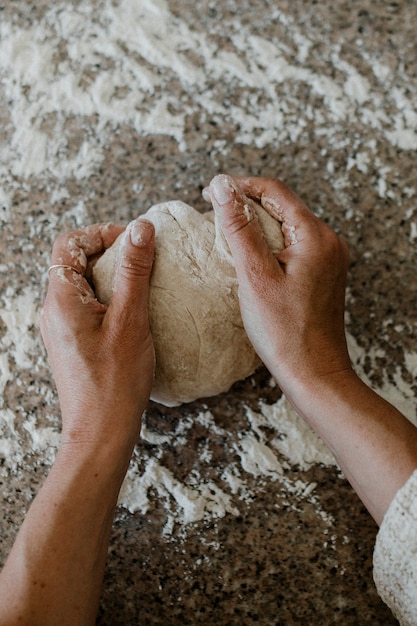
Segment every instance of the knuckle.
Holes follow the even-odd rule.
[[[71,241],[72,241],[79,235],[79,231],[72,231],[65,233],[58,236],[56,240],[55,239],[54,247],[59,249],[67,247]]]
[[[69,233],[59,235],[53,244],[52,257],[56,262],[61,262],[65,259],[71,259],[71,265],[78,265],[77,261],[79,261],[81,253],[81,247],[77,235],[77,231],[73,231]]]
[[[69,234],[60,234],[54,242],[53,247],[53,253],[57,253],[61,251],[66,248],[69,237]]]
[[[248,225],[248,221],[246,217],[239,214],[237,214],[232,217],[230,217],[223,222],[223,226],[230,234],[234,234],[238,233],[244,229]]]
[[[256,220],[256,215],[252,207],[248,204],[240,206],[235,206],[232,211],[225,215],[223,219],[223,227],[231,234],[238,233],[246,228],[250,224]]]
[[[123,254],[120,260],[119,269],[120,273],[126,276],[146,276],[150,273],[152,266],[152,258],[147,255],[141,255]]]

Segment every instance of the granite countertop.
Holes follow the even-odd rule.
[[[415,151],[417,147],[415,2],[402,3],[269,1],[135,0],[34,2],[0,3],[0,282],[0,404],[1,562],[6,557],[22,519],[50,467],[59,442],[59,405],[38,328],[52,243],[59,233],[100,221],[128,222],[156,202],[178,198],[205,212],[200,190],[219,172],[279,177],[293,187],[315,212],[348,240],[351,252],[346,321],[351,356],[359,375],[416,422],[417,364],[415,311],[417,215],[415,208]],[[171,409],[150,402],[115,518],[98,621],[102,626],[149,624],[283,625],[302,624],[385,625],[397,623],[376,593],[372,578],[372,554],[377,528],[326,450],[294,414],[264,368],[223,395]]]

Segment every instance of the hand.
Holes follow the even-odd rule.
[[[113,299],[107,308],[99,302],[86,278],[90,261],[111,245],[124,229],[113,225],[97,225],[73,232],[58,239],[53,247],[52,264],[70,265],[75,269],[53,268],[50,272],[50,282],[41,322],[41,329],[58,391],[62,414],[62,444],[87,450],[89,455],[95,449],[105,447],[123,451],[128,459],[139,435],[140,419],[148,401],[153,381],[154,353],[148,318],[148,289],[154,249],[154,231],[151,223],[138,219],[126,228],[121,251],[120,261],[115,278]]]
[[[205,194],[210,196],[235,262],[238,280],[241,311],[247,333],[259,355],[271,372],[291,403],[334,453],[340,467],[376,521],[380,523],[393,497],[417,466],[417,429],[399,412],[365,385],[352,370],[346,345],[344,330],[344,295],[348,261],[347,245],[335,233],[311,213],[299,198],[279,181],[257,178],[236,179],[221,175],[214,178]],[[275,257],[269,250],[258,223],[244,210],[245,194],[258,202],[281,222],[286,248]]]
[[[149,398],[153,378],[154,354],[148,319],[148,289],[154,249],[154,228],[149,222],[137,220],[128,226],[123,237],[114,285],[114,294],[108,307],[98,302],[86,278],[91,261],[113,243],[123,229],[110,225],[95,225],[59,238],[53,248],[50,282],[41,323],[41,329],[58,389],[63,419],[62,444],[49,474],[28,512],[0,577],[0,623],[63,624],[94,623],[102,581],[113,517],[118,495],[140,428],[140,418]]]
[[[296,383],[301,381],[313,384],[315,380],[350,368],[344,330],[344,301],[345,283],[348,264],[348,251],[346,243],[312,213],[297,196],[280,181],[261,178],[245,178],[235,179],[222,175],[215,177],[208,188],[208,192],[233,256],[239,284],[239,294],[242,317],[248,335],[260,357],[286,393],[292,395]],[[281,222],[286,248],[275,257],[268,247],[256,220],[249,220],[244,210],[246,195],[259,202],[267,211]]]

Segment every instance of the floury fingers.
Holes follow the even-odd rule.
[[[50,266],[47,271],[48,276],[49,276],[51,271],[57,269],[61,269],[65,270],[66,269],[71,270],[75,272],[80,275],[83,275],[77,269],[72,266],[64,264],[54,264]]]

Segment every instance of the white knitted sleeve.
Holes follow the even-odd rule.
[[[402,626],[417,626],[417,469],[403,487],[399,490],[385,515],[377,537],[373,559],[375,583],[379,594],[391,610]]]

